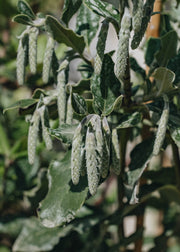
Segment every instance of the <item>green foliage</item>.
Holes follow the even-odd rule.
[[[151,38],[142,44],[140,49],[144,56],[140,58],[131,50],[138,48],[153,13],[154,0],[139,1],[64,0],[60,15],[52,16],[53,9],[47,8],[47,13],[39,13],[42,6],[39,1],[18,1],[17,5],[18,15],[14,9],[14,4],[9,0],[5,5],[0,42],[0,71],[2,84],[0,90],[0,107],[3,112],[0,116],[0,202],[0,228],[1,238],[0,251],[106,251],[133,251],[127,246],[144,242],[141,251],[147,244],[151,251],[171,251],[179,247],[180,185],[180,159],[179,155],[180,141],[180,123],[179,82],[180,78],[179,59],[179,28],[176,23],[179,19],[179,1],[177,1],[177,9],[167,0],[162,2],[172,7],[160,21],[160,38]],[[130,236],[124,236],[124,232],[128,225],[129,216],[139,219],[146,216],[151,209],[163,212],[163,218],[159,221],[164,231],[161,236],[153,235],[150,242],[143,226],[134,229]],[[5,15],[14,15],[13,24],[6,20]],[[172,154],[167,165],[164,161],[170,149]],[[143,66],[144,61],[149,67],[149,73]],[[116,33],[114,37],[109,37],[112,31]],[[117,48],[112,48],[116,39]],[[113,41],[110,51],[108,45]],[[11,14],[6,13],[8,7]],[[70,21],[75,20],[72,27]],[[174,246],[171,246],[173,238]]]

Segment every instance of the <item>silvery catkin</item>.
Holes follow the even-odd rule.
[[[145,1],[141,0],[134,0],[133,3],[133,13],[132,22],[134,33],[138,33],[141,28],[143,13],[143,2]]]
[[[76,129],[74,135],[72,143],[71,161],[71,176],[73,184],[75,184],[75,185],[79,183],[80,174],[81,168],[81,158],[82,152],[81,154],[82,148],[82,144],[83,136],[81,130],[82,132],[82,129],[81,122]]]
[[[29,59],[30,71],[34,74],[36,73],[37,61],[37,40],[39,31],[38,28],[34,27],[31,27],[29,31]]]
[[[71,102],[71,95],[69,95],[67,103],[67,107],[66,118],[66,123],[71,125],[73,120],[73,110]]]
[[[39,127],[40,117],[39,112],[40,111],[36,110],[33,115],[31,122],[31,125],[29,126],[28,137],[28,160],[30,164],[33,164],[35,159],[36,148],[38,136]]]
[[[17,55],[16,70],[17,76],[17,80],[19,84],[19,85],[23,85],[24,84],[25,74],[25,67],[26,63],[25,61],[26,55],[25,48],[23,44],[23,38],[20,38],[18,48]]]
[[[48,82],[51,68],[53,54],[55,43],[54,39],[52,37],[48,37],[47,43],[46,47],[45,52],[43,63],[43,67],[42,78],[44,83],[47,83]]]
[[[155,140],[153,150],[153,155],[158,155],[163,144],[165,138],[167,125],[169,117],[169,100],[166,94],[163,95],[164,102],[164,106],[163,111],[160,118],[158,129],[157,131]]]
[[[50,150],[52,149],[52,141],[50,135],[48,131],[48,129],[45,125],[45,117],[44,119],[45,115],[45,111],[46,107],[44,106],[43,105],[40,109],[40,115],[42,127],[42,135],[47,149]]]
[[[107,34],[108,34],[109,22],[106,20],[105,19],[102,23],[100,32],[99,32],[97,45],[96,47],[97,53],[95,59],[94,70],[95,74],[98,74],[98,76],[101,72],[103,59],[104,57],[104,53],[106,44]]]
[[[112,169],[116,175],[119,175],[120,173],[120,151],[119,142],[118,138],[117,129],[113,129],[112,132]]]
[[[66,80],[65,69],[68,63],[67,60],[66,60],[61,63],[57,77],[57,102],[59,118],[59,125],[63,124],[65,123],[66,111],[66,89],[65,91]]]
[[[97,157],[96,151],[94,147],[96,143],[95,141],[95,137],[94,133],[90,132],[88,127],[88,129],[86,135],[86,141],[85,145],[86,151],[86,162],[87,172],[88,184],[89,190],[91,195],[95,195],[95,194],[97,191],[99,180],[99,176],[97,168],[97,160],[96,155]]]
[[[120,80],[122,79],[125,73],[127,64],[127,60],[129,52],[129,43],[130,33],[131,21],[131,17],[128,8],[125,8],[125,10],[121,23],[121,27],[119,33],[119,39],[116,53],[115,68],[115,73],[116,77]]]
[[[89,122],[91,125],[95,135],[95,143],[96,143],[94,147],[97,153],[97,157],[96,155],[97,161],[97,167],[99,172],[101,173],[102,168],[102,164],[103,148],[103,137],[101,125],[101,119],[99,115],[93,115],[93,116],[90,120]]]
[[[109,169],[110,153],[110,135],[111,133],[108,122],[106,117],[105,116],[102,120],[103,138],[104,136],[103,141],[103,152],[102,165],[101,174],[102,178],[106,178],[108,174]]]

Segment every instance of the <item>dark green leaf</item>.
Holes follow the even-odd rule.
[[[55,227],[63,224],[72,220],[77,212],[81,207],[86,199],[88,190],[86,180],[85,178],[81,179],[79,184],[76,186],[73,185],[71,180],[70,157],[70,152],[68,152],[65,157],[62,161],[56,161],[52,162],[49,168],[49,191],[45,199],[40,203],[39,216],[44,226],[51,227]]]
[[[80,80],[78,83],[72,84],[67,84],[67,92],[68,90],[69,94],[72,87],[72,92],[75,93],[81,94],[82,93],[85,91],[90,90],[90,79],[84,79]]]
[[[81,5],[82,4],[82,0],[65,0],[63,11],[62,20],[63,20],[65,24],[69,24],[68,23],[73,15],[75,14]]]
[[[160,50],[161,42],[160,38],[155,38],[151,37],[148,41],[147,43],[147,47],[145,55],[145,61],[148,66],[150,66],[152,63],[154,59],[154,57],[157,51],[158,52]]]
[[[48,128],[50,129],[48,129],[50,134],[63,142],[69,144],[71,144],[73,139],[75,128],[76,130],[77,124],[76,125],[72,125],[64,124],[65,125],[61,125],[59,128],[55,129]]]
[[[119,129],[133,127],[140,123],[142,119],[142,114],[138,112],[134,112],[133,114],[129,114],[125,115],[120,119],[120,124],[115,128]]]
[[[154,79],[156,80],[156,84],[158,91],[157,96],[163,94],[161,93],[166,93],[171,91],[176,88],[173,87],[173,82],[175,78],[175,74],[170,70],[164,67],[158,67],[153,74]]]
[[[108,54],[105,54],[103,63],[102,67],[101,76],[100,76],[94,74],[91,80],[91,89],[93,94],[94,100],[94,106],[97,112],[98,110],[102,111],[103,115],[107,115],[111,113],[112,112],[117,101],[115,100],[119,97],[120,93],[120,84],[114,74],[114,64],[111,58]]]
[[[135,146],[131,153],[131,162],[129,166],[129,170],[130,169],[127,173],[127,182],[129,193],[131,194],[130,198],[131,198],[130,202],[133,203],[133,204],[138,202],[137,194],[138,188],[138,187],[137,183],[147,166],[152,156],[153,147],[154,143],[154,139],[152,138],[150,138]]]
[[[20,23],[26,25],[32,25],[33,24],[32,21],[27,15],[23,14],[18,14],[20,15],[16,15],[13,19],[14,22]]]
[[[175,79],[174,84],[175,82],[175,84],[180,82],[180,66],[179,61],[180,63],[180,50],[179,50],[177,55],[173,58],[170,59],[168,66],[169,69],[174,72],[176,76]]]
[[[118,32],[119,28],[120,16],[118,11],[112,4],[104,2],[100,0],[84,0],[84,4],[88,6],[87,7],[99,15],[109,19],[115,27],[115,28]]]
[[[86,6],[82,4],[79,11],[77,18],[77,22],[76,24],[78,33],[79,33],[84,36],[87,46],[88,45],[89,47],[92,40],[95,36],[98,28],[99,26],[99,16],[94,13],[87,8]]]
[[[59,23],[57,19],[51,16],[47,16],[46,19],[46,25],[48,30],[52,35],[57,42],[66,44],[68,46],[72,48],[81,55],[82,55],[83,52],[85,47],[85,44],[83,36],[80,36],[75,33],[70,29],[64,27]]]
[[[23,100],[19,100],[19,101],[4,109],[3,112],[4,113],[8,110],[12,109],[23,108],[23,109],[27,108],[32,105],[38,102],[37,101],[36,99],[21,99]]]
[[[138,73],[145,79],[146,78],[146,74],[144,69],[140,67],[135,58],[131,57],[130,58],[130,65],[131,69],[137,73]]]
[[[82,96],[80,96],[76,93],[72,93],[71,100],[72,98],[72,105],[73,109],[77,114],[84,115],[87,113],[87,107],[86,102]]]
[[[24,1],[20,0],[18,2],[18,3],[17,7],[19,12],[28,16],[32,19],[35,19],[35,15],[28,3]]]
[[[177,43],[178,39],[177,34],[174,30],[170,31],[162,37],[161,38],[161,49],[157,52],[155,56],[160,67],[161,66],[167,66],[168,61],[173,57],[176,56],[177,47]]]

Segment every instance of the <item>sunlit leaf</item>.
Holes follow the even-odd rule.
[[[18,109],[21,108],[25,109],[34,104],[38,102],[37,101],[36,99],[23,99],[21,100],[20,100],[17,102],[4,109],[3,112],[4,113],[8,110],[14,109]]]
[[[46,19],[46,25],[48,30],[52,35],[55,40],[60,43],[63,43],[72,48],[81,55],[82,55],[83,51],[85,47],[85,44],[83,36],[80,36],[75,33],[70,29],[66,28],[55,18],[51,16],[47,16]]]
[[[65,125],[61,125],[59,128],[55,129],[48,128],[50,129],[48,129],[50,134],[63,142],[69,144],[71,144],[73,139],[75,128],[76,130],[77,124],[73,125],[63,124]]]
[[[54,227],[59,226],[74,219],[76,212],[80,209],[84,202],[87,196],[88,189],[87,187],[87,183],[85,178],[81,179],[78,185],[76,186],[73,185],[71,180],[70,157],[70,152],[68,152],[65,157],[62,161],[56,161],[52,162],[49,168],[49,173],[48,177],[49,181],[49,190],[47,195],[45,199],[40,203],[39,216],[44,226],[49,227]]]

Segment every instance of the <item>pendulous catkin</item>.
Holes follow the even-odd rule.
[[[99,31],[97,46],[96,45],[97,54],[95,58],[94,70],[95,74],[99,75],[101,72],[103,59],[104,57],[104,53],[106,44],[107,34],[108,34],[109,22],[105,19],[102,23],[100,33]]]
[[[21,39],[20,37],[18,48],[17,55],[16,72],[17,76],[17,80],[19,84],[19,85],[23,85],[24,84],[25,76],[26,59],[26,55],[27,43],[26,45],[25,40],[23,36]]]
[[[33,115],[31,122],[31,124],[29,128],[28,135],[28,160],[30,164],[33,164],[35,159],[36,148],[38,136],[39,126],[40,119],[40,115],[38,110],[36,110]]]
[[[163,111],[160,118],[158,129],[157,131],[155,140],[153,150],[153,155],[158,155],[163,144],[165,138],[167,126],[168,121],[169,117],[169,100],[166,94],[163,95],[164,102],[164,106]]]
[[[44,83],[48,83],[49,79],[49,78],[51,67],[53,54],[55,43],[54,39],[52,37],[48,37],[48,39],[45,52],[43,63],[43,65],[42,78]]]
[[[117,175],[121,174],[120,173],[120,150],[118,137],[117,130],[116,128],[112,130],[112,171]]]
[[[97,168],[96,150],[95,150],[94,146],[96,145],[95,136],[93,132],[90,132],[89,127],[86,134],[86,141],[85,145],[86,151],[86,160],[87,172],[88,184],[89,190],[91,195],[95,195],[95,194],[97,191],[99,180],[99,174]]]
[[[42,133],[43,139],[45,143],[47,149],[50,150],[52,149],[52,140],[48,131],[48,129],[45,124],[45,113],[46,107],[44,106],[43,105],[40,109],[40,114],[42,129]]]
[[[119,39],[116,53],[116,57],[114,69],[115,74],[118,79],[121,80],[124,76],[126,70],[128,54],[129,54],[129,41],[130,35],[131,21],[131,17],[128,8],[125,8],[125,10],[121,23],[121,27],[119,33]]]
[[[82,152],[81,154],[82,148],[82,139],[83,141],[82,129],[81,122],[76,129],[74,135],[72,144],[71,161],[71,176],[73,184],[77,185],[79,182],[81,167],[81,162]]]
[[[29,31],[29,60],[30,71],[34,74],[36,73],[37,61],[37,40],[39,32],[38,28],[34,27],[31,27]]]

